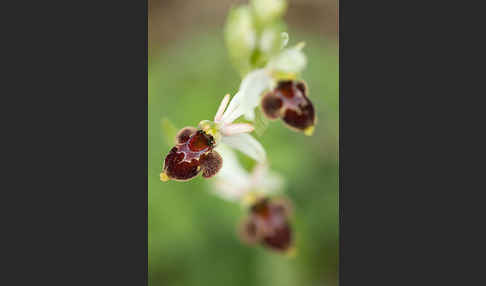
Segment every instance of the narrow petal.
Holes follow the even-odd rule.
[[[226,94],[221,102],[216,114],[214,118],[215,123],[220,121],[227,106],[229,102],[230,96],[229,94]]]
[[[253,131],[255,129],[254,128],[251,124],[245,123],[235,123],[237,124],[233,124],[227,125],[220,129],[221,133],[225,136],[230,136],[243,133],[249,133]]]
[[[242,91],[240,89],[232,98],[228,106],[221,119],[222,124],[223,123],[230,123],[232,122],[241,115],[241,114],[236,117],[235,118],[235,113],[240,105],[240,103],[243,97],[244,96]]]
[[[238,150],[257,161],[262,163],[266,161],[266,155],[265,151],[260,143],[250,135],[246,133],[230,136],[223,136],[222,142],[233,148]]]

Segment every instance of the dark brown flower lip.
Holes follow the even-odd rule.
[[[249,214],[240,227],[240,234],[243,241],[250,244],[259,243],[265,247],[280,252],[286,252],[293,249],[293,241],[292,228],[290,222],[290,211],[288,211],[288,201],[270,198],[261,198],[249,208]]]
[[[184,152],[180,152],[181,145],[177,145],[171,149],[165,159],[164,164],[163,173],[167,178],[166,180],[172,179],[178,181],[185,181],[193,178],[199,174],[200,170],[199,158],[197,157],[190,160],[187,160],[188,155]]]
[[[303,132],[307,135],[312,135],[316,121],[316,116],[313,104],[307,96],[307,88],[304,81],[287,81],[280,81],[275,89],[262,97],[261,104],[262,109],[267,118],[275,120],[273,119],[281,118],[285,125],[291,129],[296,131]]]
[[[222,166],[222,160],[219,154],[213,150],[214,146],[214,138],[210,135],[193,127],[185,127],[179,131],[176,137],[177,144],[169,152],[164,161],[163,171],[160,176],[161,181],[167,181],[171,179],[177,181],[187,181],[197,176],[203,170],[203,177],[208,178],[216,174]]]

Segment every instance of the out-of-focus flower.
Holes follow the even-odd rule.
[[[259,162],[265,162],[266,158],[266,154],[261,144],[250,135],[246,133],[253,132],[253,125],[246,123],[232,123],[236,119],[223,121],[223,117],[230,98],[229,93],[223,99],[214,118],[214,121],[204,120],[199,123],[198,128],[192,127],[186,127],[180,130],[176,137],[176,146],[171,149],[164,161],[163,171],[160,175],[161,181],[167,181],[171,179],[178,181],[183,181],[191,179],[195,177],[202,171],[205,178],[213,177],[221,168],[223,159],[214,148],[221,143],[238,150],[249,156]]]
[[[242,81],[239,91],[234,97],[228,107],[227,111],[222,118],[222,121],[230,121],[243,115],[247,120],[254,121],[255,117],[255,108],[261,103],[266,105],[261,108],[269,118],[275,119],[281,117],[286,124],[295,130],[302,131],[307,135],[312,135],[315,122],[315,114],[313,105],[307,96],[307,91],[303,82],[293,83],[297,76],[305,67],[307,62],[306,58],[302,51],[304,44],[299,44],[291,48],[284,49],[278,54],[270,59],[264,68],[254,70],[247,74]],[[267,97],[263,102],[261,98],[265,92],[270,92],[274,94],[274,97]],[[288,41],[288,36],[285,32],[282,36],[282,45]],[[279,112],[284,112],[281,116]]]
[[[261,106],[264,113],[268,118],[273,119],[281,118],[289,127],[298,131],[302,131],[306,134],[311,135],[313,131],[316,119],[313,105],[306,95],[307,89],[305,83],[302,81],[298,82],[294,81],[280,81],[274,90],[264,95],[262,99]]]
[[[293,237],[292,228],[290,223],[291,209],[289,201],[282,199],[278,199],[265,197],[258,200],[249,208],[249,214],[241,223],[239,231],[241,238],[245,243],[252,244],[256,244],[258,243],[270,249],[281,252],[288,252],[293,249]]]
[[[249,172],[241,166],[235,154],[230,148],[223,144],[215,148],[225,160],[224,165],[212,181],[213,185],[213,192],[224,199],[234,202],[241,202],[254,194],[263,195],[277,194],[283,189],[284,181],[280,175],[270,170],[267,163],[259,163]]]
[[[230,59],[233,64],[240,72],[243,75],[250,71],[251,67],[250,59],[257,44],[257,33],[254,24],[252,13],[248,6],[239,6],[230,10],[225,26],[225,30],[224,32],[226,45]]]
[[[262,25],[272,22],[281,17],[285,13],[287,6],[286,0],[251,0],[250,3],[253,12],[258,22]]]

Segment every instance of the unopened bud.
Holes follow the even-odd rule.
[[[270,23],[282,17],[285,12],[287,8],[287,4],[285,0],[251,0],[250,3],[252,10],[260,24],[263,25]]]
[[[253,16],[248,6],[239,6],[230,10],[225,26],[224,37],[225,35],[225,41],[230,58],[233,64],[240,72],[243,75],[250,71],[251,67],[250,60],[256,45],[257,39]]]

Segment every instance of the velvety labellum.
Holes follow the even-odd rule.
[[[281,202],[268,199],[261,199],[250,208],[250,213],[243,223],[241,231],[242,239],[248,243],[259,243],[268,248],[278,251],[286,251],[290,249],[292,245],[292,231],[289,220],[289,213],[288,206]]]
[[[280,81],[274,90],[264,95],[262,99],[261,106],[264,113],[268,118],[273,119],[281,118],[286,125],[295,130],[307,132],[311,134],[316,120],[314,107],[312,103],[306,95],[307,90],[304,82],[288,81]]]
[[[212,176],[218,172],[222,165],[222,158],[217,152],[213,150],[214,146],[214,138],[203,131],[192,127],[186,127],[179,131],[176,137],[177,145],[171,149],[165,159],[163,171],[165,175],[168,179],[183,181],[191,179],[198,175],[203,170],[203,177],[207,178]]]

